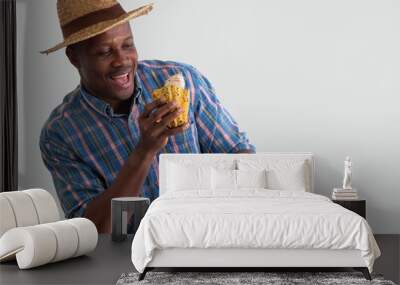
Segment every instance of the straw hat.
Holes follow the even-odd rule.
[[[57,10],[61,28],[63,33],[64,41],[49,49],[41,52],[43,54],[48,54],[66,46],[82,41],[95,36],[132,19],[148,13],[153,9],[153,4],[146,5],[127,13],[116,0],[57,0]]]

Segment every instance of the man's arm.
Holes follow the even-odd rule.
[[[128,157],[128,159],[122,167],[118,175],[111,186],[102,193],[87,204],[85,213],[85,217],[94,222],[99,232],[111,233],[111,199],[116,197],[131,196],[138,196],[148,172],[153,159],[155,155],[139,147]]]
[[[188,126],[186,125],[172,129],[167,128],[168,124],[179,115],[182,110],[178,109],[176,104],[158,100],[146,105],[145,110],[139,117],[140,141],[137,147],[130,155],[111,186],[104,190],[100,177],[87,165],[78,158],[76,158],[60,135],[53,131],[51,136],[45,131],[42,136],[40,145],[44,162],[52,175],[57,192],[64,210],[69,217],[83,216],[93,221],[100,233],[111,231],[111,209],[110,204],[111,198],[125,196],[137,196],[139,193],[155,155],[168,142],[168,137],[184,131]]]
[[[125,196],[137,196],[141,188],[148,173],[151,164],[157,152],[167,144],[169,136],[182,132],[188,127],[188,124],[172,129],[167,128],[167,125],[178,116],[182,111],[175,102],[171,103],[167,103],[163,100],[158,100],[145,105],[145,111],[139,116],[139,126],[141,137],[138,146],[134,152],[129,156],[112,185],[104,192],[89,203],[85,212],[85,216],[93,221],[100,232],[111,232],[111,210],[110,204],[111,198]]]
[[[254,154],[256,153],[255,150],[251,149],[241,149],[243,150],[239,150],[234,153],[238,154],[242,154],[240,153],[247,154]]]
[[[208,153],[255,153],[256,149],[255,146],[250,143],[246,133],[241,131],[238,124],[229,112],[221,103],[215,93],[215,90],[207,78],[194,68],[192,66],[191,72],[195,88],[194,113],[197,126],[199,141],[202,151]]]

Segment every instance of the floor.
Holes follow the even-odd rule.
[[[380,273],[384,275],[385,279],[391,280],[397,284],[400,284],[400,235],[386,235],[377,234],[375,237],[381,251],[381,256],[376,261],[374,267],[374,272]]]

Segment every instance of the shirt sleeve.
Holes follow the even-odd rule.
[[[215,90],[206,77],[192,67],[191,72],[195,91],[194,106],[195,112],[195,117],[198,133],[199,143],[203,152],[208,153],[236,153],[241,151],[256,152],[256,147],[250,143],[246,133],[240,130],[238,124],[231,115],[226,108],[225,109],[215,94]]]
[[[40,139],[40,147],[43,161],[45,165],[50,172],[52,176],[55,188],[66,218],[83,217],[88,203],[105,190],[105,187],[101,180],[90,167],[78,158],[67,143],[62,139],[62,135],[57,131],[52,130],[45,127],[42,131]]]

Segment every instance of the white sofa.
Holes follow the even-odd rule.
[[[0,262],[3,262],[16,259],[20,269],[27,269],[62,260],[83,255],[93,250],[97,246],[98,235],[96,227],[90,220],[83,218],[76,218],[68,220],[61,220],[55,200],[48,191],[41,189],[28,189],[30,190],[7,192],[0,193]]]

